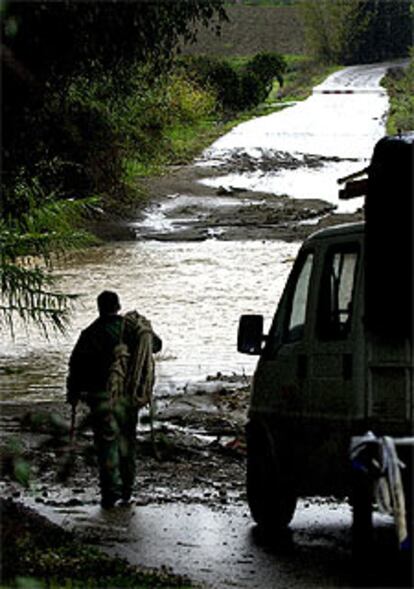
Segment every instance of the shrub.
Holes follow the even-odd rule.
[[[224,109],[233,108],[235,103],[235,95],[237,96],[239,84],[239,79],[237,73],[228,62],[219,59],[202,56],[183,57],[177,61],[177,66],[182,69],[194,80],[205,88],[214,92],[219,102]]]
[[[93,104],[87,105],[77,102],[67,104],[59,120],[50,117],[49,147],[52,153],[57,154],[65,161],[71,163],[62,169],[60,190],[67,196],[79,197],[97,193],[111,193],[120,190],[119,178],[122,164],[122,155],[119,136],[116,129],[103,108]]]
[[[283,84],[283,74],[286,69],[286,64],[280,55],[273,53],[261,53],[245,64],[237,68],[225,60],[202,56],[192,56],[179,59],[178,65],[186,71],[188,75],[205,87],[214,91],[220,104],[224,110],[241,110],[253,107],[264,101],[271,90],[274,78],[278,79],[279,83]]]
[[[404,71],[400,68],[392,68],[389,72],[384,81],[386,87],[390,96],[390,108],[387,129],[390,134],[395,134],[398,130],[405,131],[410,131],[414,130],[414,50],[412,48],[410,62],[408,66]]]
[[[266,87],[260,78],[254,72],[242,71],[239,78],[238,102],[237,107],[243,110],[252,108],[264,100],[267,96]]]
[[[276,53],[269,53],[263,52],[254,56],[247,65],[247,71],[254,73],[264,86],[268,94],[272,88],[273,80],[276,78],[280,86],[283,86],[283,74],[287,71],[287,66],[286,62],[282,56]]]
[[[173,122],[184,124],[193,123],[207,117],[213,113],[217,102],[216,93],[211,89],[207,88],[203,89],[196,81],[192,80],[185,76],[175,73],[168,82],[167,89],[167,101],[170,112],[170,116]]]

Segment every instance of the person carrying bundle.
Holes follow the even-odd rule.
[[[126,504],[130,502],[135,478],[136,466],[136,429],[139,409],[151,404],[154,381],[154,363],[153,354],[161,351],[162,341],[153,331],[150,322],[143,316],[134,311],[128,312],[123,316],[119,314],[121,307],[117,292],[103,291],[97,298],[99,316],[80,335],[70,356],[67,383],[67,401],[72,407],[73,416],[79,401],[85,401],[89,408],[99,469],[102,508],[106,509],[111,508],[120,503]]]

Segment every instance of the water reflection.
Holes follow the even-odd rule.
[[[105,288],[119,291],[124,311],[136,308],[151,319],[154,328],[164,341],[164,348],[157,364],[157,393],[174,393],[179,387],[219,371],[223,373],[251,373],[257,359],[238,354],[236,350],[236,336],[239,315],[243,313],[263,312],[269,322],[282,290],[293,259],[299,247],[298,243],[270,242],[222,242],[210,240],[197,243],[164,243],[155,241],[112,243],[77,254],[56,270],[60,287],[66,292],[83,293],[74,311],[72,323],[66,335],[46,341],[35,331],[28,337],[24,329],[18,329],[15,342],[4,336],[0,348],[0,393],[2,399],[41,400],[63,399],[66,369],[70,352],[81,329],[96,317],[96,296]]]

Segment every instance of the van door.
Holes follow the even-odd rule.
[[[308,367],[308,337],[307,332],[310,294],[315,256],[313,250],[305,250],[300,253],[290,276],[279,307],[267,340],[266,346],[260,359],[254,377],[250,410],[250,416],[256,413],[264,413],[268,419],[271,415],[278,420],[286,418],[301,418],[303,410],[303,402],[307,385]]]
[[[363,335],[360,303],[361,299],[359,285],[362,279],[361,272],[361,248],[358,242],[330,244],[325,250],[314,319],[312,343],[309,359],[309,377],[310,381],[306,406],[306,417],[318,420],[340,422],[347,422],[364,413],[364,393],[363,384],[356,381],[361,375],[363,348]]]
[[[304,405],[302,427],[302,443],[307,452],[302,457],[303,478],[306,482],[305,492],[312,494],[316,492],[328,493],[343,492],[347,481],[346,467],[349,443],[354,419],[357,413],[362,417],[364,412],[364,386],[362,380],[363,345],[361,297],[360,289],[362,277],[361,248],[358,242],[333,242],[320,244],[318,270],[310,317],[308,359],[308,383]]]

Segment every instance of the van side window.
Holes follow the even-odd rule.
[[[355,245],[354,249],[347,248],[346,250],[332,250],[327,254],[322,282],[319,302],[318,323],[318,334],[321,339],[342,339],[348,335],[351,325],[355,279],[358,257],[358,252]]]
[[[303,337],[305,324],[310,281],[314,258],[313,253],[309,252],[306,256],[298,273],[291,301],[290,310],[287,323],[287,327],[284,339],[289,342],[300,340]]]

